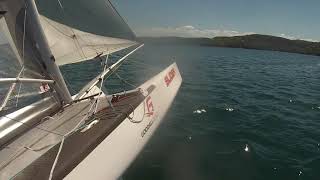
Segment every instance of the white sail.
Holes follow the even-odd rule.
[[[129,47],[138,43],[128,40],[117,38],[107,37],[94,34],[82,31],[68,26],[57,22],[46,17],[40,16],[41,23],[48,41],[51,50],[54,56],[55,56],[56,64],[61,65],[75,63],[83,61],[92,59],[97,56],[101,56],[115,52]]]

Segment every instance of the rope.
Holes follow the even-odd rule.
[[[57,0],[61,8],[62,10],[63,8],[62,4],[60,0]]]
[[[137,86],[129,82],[123,78],[115,71],[111,73],[114,73],[117,77],[117,78],[125,84],[126,84],[134,88],[137,88]]]
[[[114,72],[114,73],[118,78],[120,80],[124,83],[129,85],[133,87],[133,88],[137,88],[137,86],[130,83],[128,81],[121,77],[120,76],[118,73]]]
[[[117,14],[123,22],[124,24],[127,25],[129,28],[129,26],[125,20],[120,14],[110,1],[111,0],[106,0],[106,5],[108,6],[110,4],[109,8],[111,5],[111,7]],[[130,30],[132,34],[134,34],[130,29],[130,27],[129,30]]]
[[[38,127],[39,126],[34,127],[27,124],[16,119],[8,117],[9,116],[3,116],[11,120],[22,124],[23,125],[28,127],[29,128],[34,128],[39,130],[42,131],[56,135],[63,137],[63,138],[68,135],[71,131],[69,133],[65,134],[56,133],[56,132],[42,128]],[[8,162],[9,162],[16,158],[17,156],[21,151],[21,149],[20,149],[16,152],[15,152],[13,156],[7,161],[0,164],[0,168],[2,168],[8,164]],[[29,147],[33,145],[34,144],[31,144],[27,145],[23,145],[23,149],[27,150],[38,151],[47,147],[43,147],[39,149],[33,149]],[[40,123],[41,123],[47,118],[52,119],[58,121],[65,115],[66,115],[66,113],[60,116],[60,117],[56,119],[49,116],[44,117],[41,121]],[[78,124],[76,127],[80,125],[79,124],[81,124],[83,120],[81,120]],[[93,105],[94,104],[92,104],[89,110],[90,111],[92,109]],[[3,148],[9,148],[7,146]],[[87,117],[89,113],[88,113],[85,118]],[[46,146],[50,146],[52,145],[48,145]],[[34,140],[30,141],[33,142]],[[75,127],[74,129],[76,129]],[[75,130],[71,130],[73,131]],[[41,139],[43,139],[42,137]]]
[[[11,87],[10,87],[8,92],[0,107],[0,111],[5,108],[8,102],[9,101],[12,94],[15,88],[17,83],[12,83]],[[18,74],[17,77],[20,77],[22,72],[23,72],[24,68],[24,65]],[[18,95],[20,94],[16,95],[18,99]],[[21,88],[21,84],[20,82],[20,86]],[[16,106],[17,108],[17,103]]]
[[[88,118],[88,116],[93,108],[95,109],[91,115],[94,115],[97,111],[98,106],[99,102],[99,96],[94,103],[91,106],[88,112],[84,118],[70,131],[64,135],[63,135],[60,146],[53,164],[50,172],[49,179],[50,180],[52,180],[54,171],[58,161],[60,155],[65,141],[65,138],[78,129],[80,125],[84,120]],[[136,88],[136,86],[128,82],[122,78],[115,72],[116,76],[125,83],[132,86]],[[103,70],[105,71],[108,66],[108,62],[109,54],[107,54],[107,58],[106,58]],[[131,117],[130,118],[128,114],[127,116],[132,123],[141,123],[144,118],[144,114],[143,116],[141,120],[142,121],[132,121],[133,117]],[[101,91],[103,85],[104,79],[104,77],[101,77],[100,90]],[[133,110],[134,109],[131,104],[129,104]],[[144,104],[144,112],[145,110],[145,102]],[[133,111],[133,115],[134,117],[134,110]],[[142,113],[145,114],[145,113],[146,112]]]
[[[29,128],[34,128],[32,127],[34,126],[31,126],[23,122],[21,122],[21,121],[14,118],[9,117],[6,115],[4,116],[2,117],[4,117],[16,122],[17,122]],[[36,129],[46,132],[57,135],[62,136],[64,135],[57,133],[53,131],[52,131],[42,128],[35,126],[37,127],[34,127]]]
[[[65,138],[67,137],[75,131],[76,131],[82,122],[88,117],[89,113],[92,109],[94,105],[95,105],[97,101],[95,101],[91,106],[88,112],[85,117],[83,117],[75,127],[70,131],[64,135],[63,134],[62,139],[55,159],[50,172],[49,177],[49,178],[47,179],[52,180],[53,176],[53,173],[55,169],[57,163],[61,152],[64,144]]]
[[[158,71],[162,70],[162,68],[158,67],[158,68],[149,64],[138,61],[132,60],[129,62],[133,62],[133,63],[142,65],[144,68],[147,66],[147,68]]]
[[[109,53],[108,52],[105,62],[103,69],[103,73],[105,71],[108,66],[107,64],[108,64]],[[101,92],[104,81],[104,77],[105,76],[101,77],[101,81],[99,91],[100,89],[100,93]],[[94,113],[98,112],[97,111],[98,106],[99,102],[99,98],[100,94],[97,98],[97,101]]]
[[[133,116],[131,118],[129,115],[127,116],[130,122],[135,123],[135,124],[140,123],[144,120],[145,114],[145,102],[143,102],[143,112],[144,110],[143,115],[141,119],[142,120],[135,121],[133,120],[134,116],[134,109],[132,105],[130,103],[129,105],[132,109]]]
[[[64,137],[63,136],[63,134],[57,133],[53,131],[38,127],[39,126],[34,127],[27,124],[16,119],[8,117],[9,116],[3,116],[11,120],[22,124],[23,125],[28,127],[29,128],[34,128],[39,130],[42,131],[56,135]],[[10,162],[17,157],[18,153],[19,154],[21,150],[20,148],[19,150],[15,152],[13,156],[7,161],[2,163],[1,165],[0,163],[0,168],[2,168],[8,164],[8,162]],[[27,150],[38,151],[34,149],[29,148],[34,144],[31,144],[27,146],[24,145],[23,149]],[[47,116],[45,117],[41,120],[41,124],[42,123],[44,119],[49,118],[54,120],[55,119],[49,116]],[[56,120],[58,121],[63,117],[64,117],[63,115],[61,116]],[[31,140],[34,141],[34,140],[35,139]],[[50,146],[49,144],[48,146]]]

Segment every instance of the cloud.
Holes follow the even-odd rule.
[[[289,35],[285,34],[280,34],[279,37],[281,37],[292,40],[302,40],[312,42],[319,42],[319,40],[312,39],[308,38],[302,38]]]
[[[296,40],[299,38],[296,38],[296,37],[285,34],[280,34],[279,37],[280,37],[292,40]]]
[[[317,40],[308,38],[306,39],[299,39],[302,40],[312,42],[320,42],[319,40]]]
[[[156,37],[167,36],[188,37],[206,37],[211,38],[217,36],[237,36],[241,35],[254,34],[253,32],[244,32],[244,33],[232,30],[211,29],[203,29],[197,28],[191,25],[184,25],[186,26],[174,27],[155,27],[148,29],[139,29],[136,31],[138,36],[147,36]]]

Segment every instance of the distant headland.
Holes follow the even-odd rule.
[[[320,42],[313,42],[302,40],[292,40],[280,37],[272,36],[269,35],[253,34],[250,35],[239,36],[227,37],[215,37],[211,39],[209,38],[194,38],[172,37],[140,37],[139,40],[146,43],[159,44],[182,44],[191,45],[212,46],[219,47],[240,48],[251,49],[276,51],[287,52],[314,55],[320,56]]]

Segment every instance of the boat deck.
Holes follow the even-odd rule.
[[[133,112],[136,107],[144,101],[145,96],[138,90],[132,92],[115,95],[112,96],[111,101],[114,108],[110,107],[105,96],[99,103],[99,110],[93,115],[87,113],[95,100],[88,100],[84,102],[80,102],[66,108],[64,111],[57,114],[43,123],[32,129],[0,151],[0,179],[5,179],[15,177],[12,179],[48,179],[54,161],[60,146],[60,143],[64,135],[74,128],[83,119],[85,123],[76,131],[65,138],[62,150],[53,175],[53,179],[61,179],[71,171],[76,166],[97,146],[123,121]],[[90,129],[87,128],[95,123]]]

